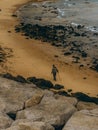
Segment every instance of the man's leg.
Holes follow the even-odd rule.
[[[53,74],[54,79],[56,82],[56,74]]]

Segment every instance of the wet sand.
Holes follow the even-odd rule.
[[[65,61],[64,57],[60,51],[58,50],[61,48],[57,48],[52,46],[51,45],[41,41],[37,40],[27,39],[19,33],[15,33],[14,27],[19,23],[19,21],[16,17],[12,17],[13,13],[23,4],[27,2],[27,0],[16,0],[18,1],[9,0],[9,5],[7,0],[0,0],[0,10],[1,8],[0,15],[0,45],[3,47],[7,47],[12,49],[13,51],[13,56],[7,59],[3,66],[0,66],[0,73],[4,73],[8,72],[14,75],[21,75],[25,77],[34,76],[42,78],[44,78],[51,81],[55,84],[56,83],[63,84],[65,87],[65,89],[72,89],[74,93],[75,92],[83,92],[90,95],[91,96],[96,96],[98,93],[98,73],[85,67],[80,70],[76,64],[73,64],[69,63],[69,59],[67,62],[67,60]],[[59,71],[59,75],[57,78],[57,82],[52,81],[51,70],[52,64],[54,64],[58,67]],[[58,56],[57,58],[54,56]]]

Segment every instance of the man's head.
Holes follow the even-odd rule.
[[[54,63],[52,66],[55,67]]]

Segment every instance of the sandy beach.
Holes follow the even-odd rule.
[[[66,61],[65,61],[64,57],[59,50],[59,48],[54,47],[49,44],[46,43],[38,40],[27,39],[19,33],[15,33],[15,27],[19,22],[19,21],[16,17],[12,17],[13,13],[22,5],[29,1],[30,0],[16,0],[18,1],[10,0],[0,0],[0,45],[4,48],[11,48],[13,52],[12,53],[13,56],[9,57],[11,58],[7,58],[7,61],[1,65],[0,66],[0,73],[10,73],[14,75],[21,75],[25,77],[28,77],[33,76],[46,79],[51,81],[55,84],[61,84],[65,86],[65,90],[68,89],[72,89],[74,93],[75,92],[83,92],[90,95],[91,96],[97,96],[98,94],[98,73],[92,70],[85,67],[81,69],[75,64],[70,64]],[[59,75],[57,76],[57,80],[55,83],[52,78],[51,71],[52,64],[54,64],[58,67],[59,71]],[[59,57],[54,57],[57,55]]]

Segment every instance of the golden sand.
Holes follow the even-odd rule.
[[[3,47],[7,47],[12,49],[13,51],[13,57],[9,58],[7,62],[5,63],[3,67],[0,67],[0,72],[8,72],[14,75],[21,75],[25,77],[33,76],[47,79],[48,80],[52,81],[52,82],[57,84],[57,83],[61,84],[65,86],[65,89],[72,89],[74,93],[75,92],[83,92],[90,95],[91,96],[96,96],[98,93],[98,73],[95,72],[86,68],[79,70],[79,69],[76,65],[70,64],[67,65],[64,60],[64,58],[58,48],[52,46],[46,43],[36,40],[27,39],[19,33],[15,33],[14,27],[19,23],[18,19],[14,17],[12,17],[12,14],[23,4],[24,4],[30,0],[0,0],[0,10],[1,8],[0,15],[0,45]],[[57,80],[55,83],[52,79],[51,70],[52,64],[54,64],[58,67],[59,71],[59,75],[57,76]],[[58,55],[59,57],[57,58],[53,56]],[[86,77],[86,79],[82,79],[85,77]],[[7,32],[10,31],[11,31],[11,33]]]

